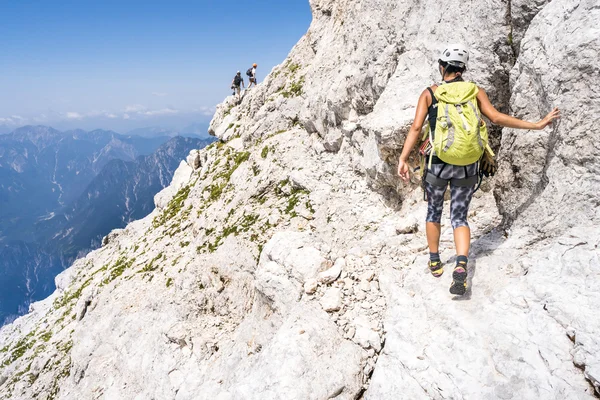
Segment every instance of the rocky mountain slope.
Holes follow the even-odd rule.
[[[156,209],[148,216],[106,236],[104,247],[81,259],[57,278],[57,292],[0,332],[2,363],[0,394],[3,398],[78,399],[107,398],[214,399],[592,399],[600,393],[599,327],[600,279],[596,165],[600,159],[596,143],[589,139],[595,113],[600,110],[597,91],[600,10],[593,0],[556,0],[532,4],[499,1],[461,2],[346,0],[311,0],[314,18],[309,31],[263,83],[246,94],[239,106],[230,99],[218,107],[210,129],[222,141],[190,156],[176,172],[172,184],[155,197]],[[413,116],[416,99],[425,86],[438,79],[434,60],[442,41],[468,42],[473,54],[468,77],[485,87],[496,105],[521,117],[536,121],[554,106],[562,108],[562,122],[540,132],[495,130],[500,162],[500,173],[475,197],[470,214],[474,235],[470,266],[470,290],[464,298],[454,298],[448,293],[449,273],[437,281],[426,272],[427,248],[422,229],[425,209],[417,183],[403,186],[394,173],[398,152]],[[444,261],[453,262],[451,225],[445,219],[442,238]]]

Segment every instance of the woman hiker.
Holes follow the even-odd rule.
[[[440,159],[449,146],[448,142],[454,139],[455,132],[460,132],[461,126],[474,130],[463,117],[475,114],[477,136],[481,130],[485,130],[485,145],[487,141],[487,131],[480,112],[493,123],[505,127],[532,130],[541,130],[559,118],[559,109],[555,108],[541,120],[535,123],[524,121],[497,111],[493,106],[484,90],[472,84],[471,93],[476,100],[477,110],[474,104],[463,103],[458,105],[444,102],[448,101],[440,92],[452,92],[451,88],[466,87],[462,75],[466,70],[469,57],[468,49],[462,45],[448,45],[442,53],[438,61],[442,82],[439,86],[443,89],[437,93],[438,85],[434,84],[423,91],[419,98],[414,120],[405,141],[398,165],[398,173],[404,182],[409,182],[409,167],[407,160],[418,139],[422,127],[428,115],[431,142],[435,144],[436,123],[440,123],[443,127],[437,129],[453,129],[452,135],[445,138],[443,143],[438,146],[439,154],[434,153],[435,145],[427,156],[426,175],[424,186],[428,203],[426,223],[426,233],[430,256],[428,267],[434,277],[440,277],[444,271],[439,252],[439,245],[441,230],[441,218],[445,191],[450,182],[451,198],[450,211],[457,256],[450,293],[463,296],[467,287],[467,267],[470,244],[470,230],[467,220],[469,206],[475,187],[476,180],[471,179],[478,175],[478,162],[445,162]],[[455,106],[458,111],[456,119],[452,119],[448,112]],[[440,113],[442,117],[438,116],[438,97],[440,104]],[[481,137],[478,145],[483,149]]]

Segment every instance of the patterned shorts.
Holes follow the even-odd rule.
[[[451,198],[450,209],[452,227],[455,229],[462,226],[469,226],[467,220],[468,211],[475,187],[466,187],[453,185],[450,181]],[[444,198],[447,186],[437,186],[425,181],[425,189],[427,194],[428,204],[427,215],[426,222],[441,223]],[[458,166],[447,164],[432,164],[428,172],[447,180],[454,179],[461,179],[477,175],[477,163],[464,166]]]

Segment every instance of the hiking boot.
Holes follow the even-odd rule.
[[[428,267],[432,275],[437,278],[440,277],[443,273],[443,263],[440,261],[429,261],[428,263]]]
[[[458,295],[464,295],[466,291],[467,287],[467,275],[468,277],[467,268],[467,263],[459,262],[456,266],[453,272],[453,281],[451,286],[449,290],[451,294]]]

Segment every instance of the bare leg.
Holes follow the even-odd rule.
[[[427,222],[426,225],[426,232],[429,251],[433,253],[439,253],[439,244],[441,233],[441,223]]]
[[[467,226],[459,226],[454,231],[454,238],[456,249],[456,255],[468,256],[470,247],[470,228]]]

